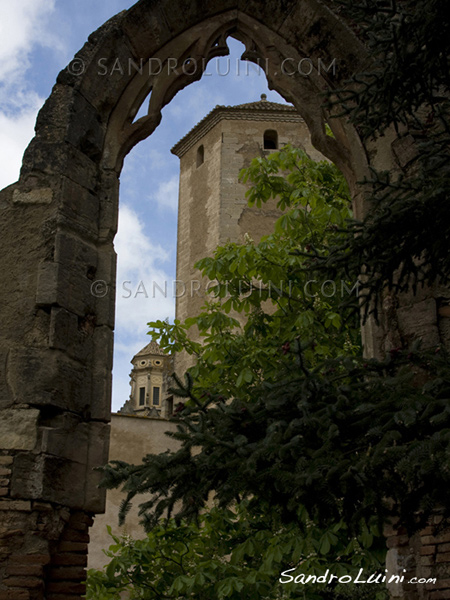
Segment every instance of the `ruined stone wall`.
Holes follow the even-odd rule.
[[[48,502],[19,500],[11,498],[13,487],[13,469],[14,457],[0,452],[0,564],[7,565],[3,574],[0,600],[62,600],[68,598],[79,598],[85,592],[85,585],[89,528],[93,524],[92,514],[83,511],[71,510]]]
[[[435,515],[428,526],[410,538],[404,530],[386,526],[385,531],[388,549],[387,566],[390,572],[398,572],[402,579],[398,583],[394,582],[387,586],[393,600],[401,599],[414,600],[447,600],[450,596],[450,534],[448,530],[437,534],[435,529],[443,519],[437,510]]]

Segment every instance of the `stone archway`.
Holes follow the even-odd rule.
[[[219,2],[173,0],[142,0],[128,11],[115,16],[96,32],[62,73],[37,119],[36,135],[25,153],[20,180],[0,193],[2,255],[7,276],[1,290],[2,329],[0,333],[0,406],[2,413],[0,444],[0,599],[30,600],[81,597],[91,515],[103,511],[105,493],[97,488],[98,476],[92,469],[106,461],[108,447],[114,311],[115,262],[113,240],[117,226],[119,177],[124,158],[134,145],[151,134],[161,119],[161,110],[178,91],[200,76],[209,59],[227,53],[226,38],[231,35],[246,44],[245,58],[265,64],[269,85],[293,103],[308,124],[315,147],[338,164],[351,185],[357,213],[362,213],[362,200],[357,183],[368,170],[368,156],[354,129],[337,120],[331,122],[334,138],[326,135],[321,93],[340,84],[367,61],[363,45],[330,8],[316,0],[289,0],[266,2],[262,0],[223,0]],[[322,73],[283,72],[282,65],[287,58],[295,65],[306,56],[315,65],[337,63],[336,74]],[[371,148],[371,163],[384,156],[394,166],[390,146]],[[134,122],[135,115],[150,93],[148,115]],[[146,68],[150,59],[163,67],[160,73],[150,75]],[[100,280],[106,282],[105,294],[93,293],[93,285]],[[196,67],[191,76],[178,66]],[[178,68],[166,69],[174,59]]]

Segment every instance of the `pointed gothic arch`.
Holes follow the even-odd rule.
[[[338,86],[368,60],[363,45],[332,9],[333,3],[314,0],[224,0],[220,1],[141,0],[129,10],[118,14],[93,34],[68,67],[59,74],[56,85],[38,116],[35,136],[26,151],[19,181],[0,192],[2,254],[8,275],[1,290],[2,330],[0,334],[0,407],[2,411],[0,467],[8,481],[0,510],[0,532],[7,534],[0,576],[0,593],[11,588],[11,596],[29,588],[10,578],[15,566],[26,559],[40,574],[35,598],[82,597],[84,573],[80,567],[62,580],[60,556],[65,554],[68,566],[82,565],[92,515],[103,510],[104,493],[97,488],[98,476],[92,469],[106,461],[108,446],[114,313],[115,257],[113,240],[117,227],[119,177],[125,155],[140,141],[150,136],[161,120],[161,112],[179,90],[199,78],[210,59],[228,54],[226,40],[230,35],[245,44],[244,58],[263,65],[270,86],[293,104],[308,124],[314,145],[341,168],[351,185],[357,215],[362,213],[362,197],[357,183],[368,170],[369,157],[355,130],[341,119],[330,120],[333,136],[326,135],[327,115],[322,107],[323,91]],[[384,152],[381,144],[371,149],[371,162]],[[147,115],[135,120],[142,103],[148,102]],[[302,66],[309,60],[314,68],[308,74]]]

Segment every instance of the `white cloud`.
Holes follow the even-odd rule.
[[[147,330],[147,322],[154,319],[163,319],[174,314],[174,305],[172,289],[172,279],[163,268],[170,260],[170,254],[160,246],[152,243],[144,231],[143,226],[137,214],[128,206],[122,206],[119,215],[119,228],[115,243],[118,256],[117,291],[116,313],[118,342],[122,344],[124,337],[131,335],[144,335]]]
[[[58,39],[46,26],[48,17],[53,11],[55,7],[55,0],[16,0],[12,2],[1,2],[0,7],[0,80],[16,80],[24,76],[24,71],[28,65],[29,54],[34,44],[53,47],[60,44]]]
[[[214,89],[214,82],[212,77],[205,76],[201,81],[193,83],[188,87],[178,92],[176,99],[163,109],[163,118],[167,117],[176,122],[183,136],[188,130],[204,117],[218,104],[223,104],[224,95]],[[190,123],[185,131],[187,121]]]
[[[178,201],[179,181],[178,176],[173,176],[167,181],[160,183],[155,193],[151,196],[152,200],[155,200],[160,210],[169,210],[177,213]]]
[[[40,99],[36,96],[30,95],[29,99],[31,103],[28,107],[24,107],[22,111],[16,115],[8,116],[0,111],[0,190],[18,179],[23,153],[26,147],[34,134],[34,126],[37,112],[41,103]]]
[[[0,104],[2,108],[0,112],[0,189],[16,181],[19,174],[23,152],[34,134],[34,125],[38,110],[43,101],[34,90],[30,89],[27,79],[27,71],[30,66],[30,55],[35,45],[61,47],[60,43],[47,26],[47,19],[54,9],[55,0],[17,0],[13,2],[1,2],[0,7]]]

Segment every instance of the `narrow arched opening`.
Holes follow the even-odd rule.
[[[278,150],[278,135],[276,130],[271,129],[264,131],[263,142],[263,149],[269,151]]]
[[[204,163],[205,157],[205,151],[204,146],[203,144],[198,147],[197,152],[196,166],[199,167]]]

